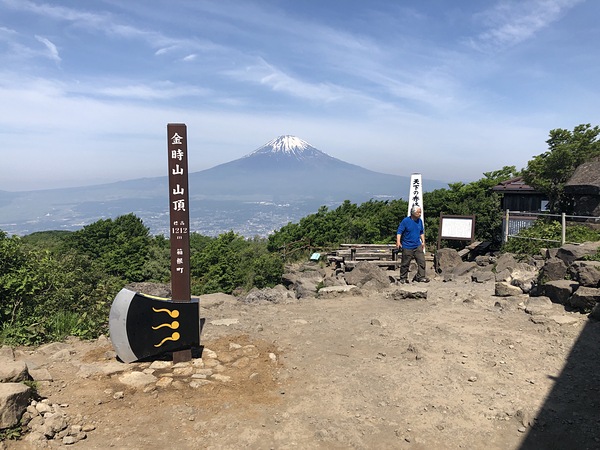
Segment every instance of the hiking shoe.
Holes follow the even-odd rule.
[[[398,283],[401,284],[408,284],[409,282],[409,280],[405,278],[403,278],[399,280]]]
[[[415,278],[414,281],[417,282],[427,283],[430,282],[430,279],[426,277],[421,277],[423,278]]]

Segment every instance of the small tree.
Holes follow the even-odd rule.
[[[583,124],[575,127],[572,132],[564,129],[555,129],[550,131],[550,137],[546,142],[548,146],[548,151],[536,156],[530,161],[523,173],[525,181],[536,189],[548,195],[550,210],[555,213],[562,212],[571,212],[572,208],[571,199],[564,196],[564,186],[579,165],[600,154],[600,142],[598,138],[600,131],[598,125],[592,128],[590,124]]]

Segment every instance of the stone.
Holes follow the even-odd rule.
[[[367,261],[359,261],[350,272],[346,273],[345,277],[347,284],[362,287],[369,283],[370,287],[375,290],[388,288],[390,285],[390,279],[386,272],[378,266]]]
[[[551,281],[560,280],[564,279],[567,272],[567,266],[563,260],[555,257],[554,257],[547,260],[541,270],[540,273],[539,279],[545,282]]]
[[[496,282],[508,282],[510,285],[511,276],[511,272],[509,269],[505,269],[499,272],[496,272],[495,277]]]
[[[353,296],[357,295],[361,295],[362,291],[357,286],[353,285],[345,285],[341,286],[340,285],[336,286],[331,286],[322,288],[318,291],[317,298],[336,298],[342,296],[352,295]]]
[[[13,348],[9,346],[5,345],[1,345],[3,346],[0,346],[0,358],[6,358],[10,360],[14,360],[15,357]]]
[[[562,304],[566,304],[573,293],[580,285],[576,282],[568,280],[556,280],[554,281],[550,281],[544,284],[542,290],[544,295],[550,298],[552,302]]]
[[[462,262],[460,263],[452,269],[452,274],[458,277],[466,276],[467,275],[478,267],[476,263],[472,261],[468,262]]]
[[[511,284],[518,287],[525,293],[529,293],[532,289],[536,283],[539,274],[539,270],[534,266],[530,265],[531,264],[518,263],[511,273]]]
[[[30,379],[28,369],[26,363],[22,361],[15,361],[11,359],[4,357],[0,357],[0,383],[10,382],[12,383],[16,383]]]
[[[436,251],[434,258],[434,266],[437,273],[446,274],[444,273],[452,272],[455,267],[462,263],[462,259],[459,254],[457,250],[449,248],[443,248]]]
[[[600,303],[597,303],[592,309],[591,314],[590,312],[590,317],[598,321],[600,321]]]
[[[32,391],[31,388],[21,383],[0,383],[0,429],[15,427],[19,421],[27,409]]]
[[[517,267],[517,261],[514,255],[510,253],[504,253],[498,257],[495,269],[497,274],[505,270],[509,270],[512,274],[512,270]]]
[[[221,293],[214,293],[212,294],[207,294],[199,296],[199,302],[201,307],[209,309],[220,306],[225,304],[232,305],[239,303],[235,296],[227,294]],[[284,289],[286,288],[282,286]]]
[[[157,381],[156,377],[152,375],[143,373],[143,372],[134,371],[134,372],[127,373],[118,378],[121,383],[133,388],[142,388],[148,385]]]
[[[583,312],[590,312],[600,300],[600,288],[580,287],[573,293],[568,302],[574,308]]]
[[[230,326],[239,323],[239,319],[235,318],[231,318],[233,319],[219,319],[211,321],[210,324],[218,326]]]
[[[557,258],[562,259],[567,266],[571,265],[574,261],[579,260],[585,256],[590,256],[596,254],[600,248],[600,242],[587,242],[582,244],[566,244],[560,247],[557,252]]]
[[[62,342],[53,342],[40,346],[37,350],[37,352],[48,356],[56,353],[60,351],[69,349],[71,347],[67,344]]]
[[[386,292],[386,297],[397,301],[407,299],[427,299],[428,289],[409,285],[405,287],[394,289],[387,293]]]
[[[569,267],[568,272],[573,280],[578,281],[581,286],[590,287],[600,287],[600,261],[575,261]]]
[[[490,281],[495,280],[495,274],[490,270],[486,270],[478,269],[480,270],[475,270],[471,275],[471,279],[473,282],[480,283],[484,283]]]
[[[514,286],[506,282],[495,282],[495,296],[503,297],[518,296],[523,294],[523,292],[518,286]]]
[[[29,373],[31,377],[34,381],[53,381],[53,378],[50,372],[45,368],[40,368],[38,369],[31,369],[30,368]]]
[[[541,296],[538,297],[529,297],[526,303],[525,308],[525,312],[531,315],[535,316],[543,314],[553,309],[553,304],[549,297]]]

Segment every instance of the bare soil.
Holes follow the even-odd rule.
[[[81,378],[73,360],[46,364],[55,381],[41,384],[39,394],[65,406],[70,417],[80,416],[96,426],[85,439],[70,447],[91,449],[226,449],[233,448],[266,449],[492,449],[600,449],[600,369],[598,354],[600,347],[600,324],[558,305],[534,316],[523,311],[529,297],[495,298],[494,283],[432,280],[427,286],[429,298],[395,301],[385,292],[365,292],[360,296],[290,301],[285,304],[249,304],[227,301],[202,310],[208,322],[203,331],[203,346],[221,355],[228,353],[231,343],[256,346],[259,356],[247,365],[228,365],[223,373],[233,380],[192,388],[186,383],[148,391],[123,387],[116,375]],[[75,342],[76,364],[105,361],[110,343]],[[28,448],[27,442],[5,442],[6,448]],[[237,323],[218,325],[212,322],[221,319],[238,319]],[[124,391],[123,398],[114,398],[117,391]],[[53,441],[51,448],[65,447]]]

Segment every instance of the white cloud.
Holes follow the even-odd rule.
[[[56,61],[54,62],[60,63],[61,59],[57,48],[55,44],[52,43],[49,39],[36,35],[35,34],[35,38],[44,45],[47,49],[48,50],[47,55],[50,59]]]
[[[503,0],[490,9],[476,15],[476,19],[480,20],[486,29],[477,36],[469,41],[472,47],[478,50],[486,52],[516,45],[532,37],[541,30],[549,26],[561,18],[570,9],[584,0]]]

